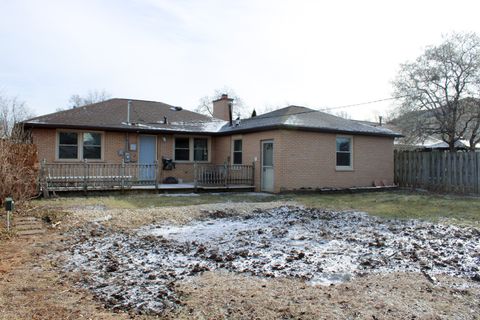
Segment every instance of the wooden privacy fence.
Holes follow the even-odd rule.
[[[423,188],[436,191],[467,193],[480,193],[480,153],[473,151],[466,152],[462,151],[455,152],[443,151],[395,151],[394,159],[395,161],[395,183],[402,187]]]
[[[228,164],[221,165],[199,164],[194,163],[194,182],[195,186],[201,185],[206,186],[219,186],[242,185],[254,186],[254,164],[250,165],[226,165]]]

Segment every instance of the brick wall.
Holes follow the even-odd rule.
[[[393,138],[383,137],[353,136],[353,171],[337,171],[335,167],[336,152],[335,145],[336,134],[307,132],[291,130],[274,130],[262,132],[211,138],[211,162],[215,164],[222,164],[231,160],[232,144],[233,139],[243,139],[243,164],[251,164],[255,161],[255,185],[258,192],[260,188],[261,170],[261,140],[274,140],[274,188],[275,192],[305,188],[348,187],[371,186],[374,180],[385,180],[389,183],[393,183]],[[45,159],[49,162],[55,162],[56,130],[35,128],[32,132],[33,142],[37,145],[39,159]],[[106,132],[104,138],[104,161],[110,163],[121,163],[122,157],[118,155],[118,151],[125,148],[125,133],[115,132]],[[169,171],[161,171],[162,179],[169,176],[179,178],[186,182],[193,182],[193,163],[176,163],[176,169]],[[174,136],[161,134],[157,136],[157,159],[161,163],[162,157],[173,158],[173,146]],[[138,143],[138,135],[130,132],[129,137],[130,143]],[[137,152],[131,152],[131,158],[133,162],[137,161]]]
[[[251,164],[256,158],[255,167],[255,185],[258,192],[260,188],[261,170],[261,140],[274,140],[274,188],[275,192],[304,189],[357,187],[364,186],[372,186],[374,180],[385,180],[389,183],[393,183],[393,138],[365,136],[353,136],[353,171],[336,171],[336,134],[308,132],[289,130],[276,130],[263,132],[244,134],[238,137],[243,139],[243,164]],[[231,157],[232,140],[236,137],[215,137],[215,163],[221,164]]]
[[[276,146],[281,156],[281,165],[275,173],[280,179],[278,191],[306,188],[340,188],[349,187],[372,186],[375,180],[386,180],[388,184],[393,184],[394,165],[393,160],[393,138],[383,137],[361,136],[357,135],[353,136],[353,171],[336,171],[336,134],[319,134],[319,133],[284,130],[282,134],[282,144]]]

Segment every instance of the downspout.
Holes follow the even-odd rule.
[[[127,154],[129,151],[129,134],[127,131],[125,134],[125,150],[123,156],[124,161],[126,160]],[[130,125],[130,114],[131,104],[131,100],[129,100],[127,104],[127,125]]]
[[[129,100],[127,106],[127,124],[130,124],[130,114],[131,104],[131,100]]]

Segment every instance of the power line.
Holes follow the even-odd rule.
[[[320,110],[325,111],[337,109],[348,108],[358,106],[371,104],[386,101],[393,100],[397,100],[403,98],[408,97],[408,95],[403,95],[405,96],[393,97],[387,98],[370,101],[361,103],[358,103],[340,106],[325,108],[320,109]]]
[[[258,118],[265,119],[272,118],[276,118],[282,116],[286,116],[302,114],[327,111],[336,109],[347,108],[357,106],[366,105],[385,101],[402,99],[403,98],[408,97],[408,95],[403,95],[405,96],[402,96],[386,98],[375,100],[359,103],[341,106],[332,107],[328,108],[321,108],[320,110],[312,109],[305,111],[297,112],[295,113],[291,113],[287,115],[279,115],[263,116],[268,114],[269,112],[262,115],[257,116],[257,117],[244,119],[245,120],[254,119],[258,117]],[[274,112],[277,110],[274,110],[270,112]]]

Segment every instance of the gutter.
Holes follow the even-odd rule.
[[[327,128],[317,128],[286,125],[272,125],[259,127],[239,129],[232,129],[224,131],[213,132],[201,131],[185,131],[158,129],[147,129],[139,127],[125,127],[76,125],[28,123],[24,123],[25,128],[59,128],[87,130],[94,130],[120,132],[136,132],[164,134],[189,134],[215,136],[225,136],[242,133],[252,133],[273,130],[293,130],[311,132],[349,134],[354,135],[371,136],[388,137],[395,138],[404,137],[404,135],[395,133],[391,134],[390,133],[353,131]]]

